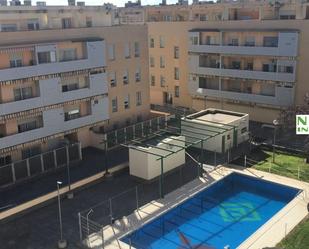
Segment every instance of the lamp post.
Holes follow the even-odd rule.
[[[278,120],[274,119],[276,120],[273,120],[274,127],[274,131],[273,144],[273,155],[272,162],[275,163],[275,151],[276,137],[276,133],[277,127],[279,124]]]
[[[107,149],[108,144],[107,140],[104,140],[104,153],[105,169],[104,178],[111,178],[112,176],[113,175],[109,172],[108,165],[108,147]]]
[[[58,203],[59,218],[60,228],[60,240],[58,240],[58,248],[61,249],[66,248],[67,246],[67,242],[64,238],[63,240],[63,234],[62,221],[61,208],[61,204],[60,195],[59,186],[63,184],[62,183],[61,181],[57,181],[57,187]]]

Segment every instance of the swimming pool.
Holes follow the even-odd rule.
[[[131,245],[136,248],[167,249],[193,248],[206,249],[222,249],[228,245],[230,249],[236,248],[260,227],[265,223],[297,195],[300,190],[298,189],[248,176],[236,173],[232,173],[174,208],[148,223],[142,227],[121,239],[124,242]]]

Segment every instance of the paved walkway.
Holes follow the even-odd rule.
[[[0,189],[0,211],[4,211],[6,207],[10,208],[41,196],[56,190],[56,181],[63,181],[63,186],[67,185],[67,168],[64,167],[60,169],[16,185],[4,189]],[[80,180],[96,174],[105,170],[105,156],[103,151],[93,148],[87,148],[83,150],[83,160],[76,165],[70,168],[71,184]],[[128,161],[128,151],[125,147],[109,151],[107,159],[108,167],[111,168],[124,162]]]

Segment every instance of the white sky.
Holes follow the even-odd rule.
[[[103,5],[104,2],[109,2],[120,7],[124,6],[124,4],[129,0],[76,0],[76,2],[79,1],[83,1],[87,4],[85,5]],[[67,0],[45,0],[47,3],[47,5],[67,5]],[[142,1],[142,5],[152,5],[157,4],[161,2],[161,0],[140,0]],[[169,4],[175,3],[178,1],[176,0],[167,0],[168,5]],[[45,1],[43,0],[32,0],[32,4],[35,5],[36,2],[39,1]],[[133,0],[134,3],[135,0]]]

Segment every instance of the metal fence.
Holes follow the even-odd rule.
[[[167,121],[169,118],[165,116],[161,116],[153,119],[152,119],[137,123],[136,124],[112,131],[105,134],[104,142],[106,143],[108,149],[114,148],[114,147],[127,142],[133,139],[142,137],[146,137],[150,135],[150,134],[166,127]]]
[[[162,178],[159,177],[150,181],[145,181],[141,184],[129,189],[128,190],[101,202],[94,206],[78,213],[79,223],[80,239],[82,243],[90,248],[95,244],[97,248],[103,248],[110,242],[110,238],[106,238],[106,234],[104,234],[104,227],[107,225],[115,226],[115,222],[118,221],[117,224],[122,223],[121,231],[128,231],[134,229],[134,224],[126,224],[122,222],[123,218],[131,214],[146,204],[154,200],[160,199],[160,189],[162,186],[164,195],[168,194],[201,176],[200,171],[201,160],[203,164],[203,171],[210,171],[215,169],[217,165],[227,163],[247,153],[249,148],[248,143],[243,143],[236,148],[226,151],[226,153],[218,153],[210,151],[204,151],[204,157],[201,159],[199,150],[194,149],[186,151],[186,163],[171,171],[165,173]]]
[[[62,167],[68,165],[73,162],[78,161],[82,159],[81,148],[81,143],[75,143],[50,151],[40,154],[34,156],[23,160],[17,161],[7,165],[0,167],[0,187],[4,187],[10,185],[26,180],[39,175]]]

